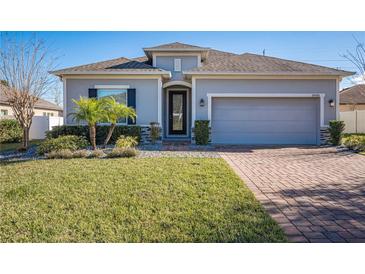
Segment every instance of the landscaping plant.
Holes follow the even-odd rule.
[[[73,99],[73,102],[77,105],[76,112],[70,114],[77,122],[86,121],[88,125],[89,129],[90,142],[94,150],[96,149],[96,123],[101,121],[104,115],[101,101],[94,98],[88,98],[80,97],[79,101]]]
[[[47,139],[56,138],[60,136],[69,135],[84,136],[89,142],[89,127],[86,125],[64,125],[60,126],[54,126],[52,130],[46,132]],[[128,136],[132,136],[136,138],[139,143],[141,136],[141,127],[136,125],[131,126],[127,125],[116,125],[112,135],[109,142],[111,144],[115,144],[116,140],[118,139],[120,135]],[[109,131],[110,127],[106,125],[96,125],[96,144],[103,144]]]
[[[195,126],[194,130],[195,134],[195,140],[197,145],[207,145],[209,142],[209,120],[196,120],[195,122]]]
[[[136,137],[128,136],[121,135],[118,139],[116,143],[116,147],[121,148],[132,148],[138,145],[138,141]]]
[[[54,151],[58,151],[66,149],[70,149],[68,150],[73,151],[83,148],[87,147],[89,144],[85,138],[77,136],[70,135],[63,136],[53,139],[48,139],[46,140],[38,146],[37,151],[39,155],[44,155],[45,153],[49,153]]]
[[[69,149],[61,149],[63,150],[52,151],[48,153],[45,154],[47,159],[70,159],[74,157],[73,154],[73,152]]]
[[[124,148],[116,147],[107,155],[108,158],[112,158],[125,157],[125,158],[134,157],[138,155],[138,150],[134,149],[136,148],[128,147]]]
[[[343,141],[343,144],[348,148],[353,150],[364,151],[365,151],[365,135],[350,135],[352,136],[345,137]]]
[[[101,158],[105,156],[105,152],[104,154],[103,150],[99,149],[94,149],[96,150],[91,151],[89,155],[87,156],[90,158]]]
[[[131,118],[133,121],[136,117],[136,113],[134,109],[116,101],[114,97],[106,97],[101,100],[101,105],[103,116],[103,122],[106,122],[111,123],[109,130],[104,142],[105,147],[108,143],[119,120],[123,118],[127,118],[125,119]]]
[[[19,124],[16,120],[12,119],[2,119],[4,120],[0,120],[0,143],[16,143],[21,141],[22,139],[22,130]]]
[[[150,136],[152,144],[155,144],[156,142],[160,137],[160,128],[159,123],[155,122],[151,122],[150,125],[151,129],[150,132]]]
[[[337,146],[338,145],[341,143],[342,134],[345,128],[345,125],[343,121],[331,120],[330,122],[329,120],[329,125],[330,141],[332,144]]]

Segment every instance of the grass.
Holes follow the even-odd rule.
[[[23,145],[21,144],[23,143],[0,143],[0,152],[5,152],[9,151],[16,150]],[[30,145],[36,145],[40,144],[43,140],[31,140],[30,143]]]
[[[263,209],[253,195],[222,159],[174,158],[122,159],[111,159],[40,160],[14,163],[0,163],[0,242],[282,242],[287,240],[282,231]]]

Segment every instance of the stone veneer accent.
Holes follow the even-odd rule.
[[[320,130],[320,144],[322,145],[326,145],[330,144],[330,136],[329,129],[326,127],[322,127]]]
[[[191,142],[192,144],[196,144],[195,135],[195,128],[192,128],[191,131]],[[209,141],[207,142],[211,143],[211,127],[209,127]]]
[[[151,126],[140,126],[141,130],[141,143],[144,144],[150,144],[151,142],[150,131],[151,133]],[[162,143],[162,129],[160,126],[160,136],[156,143]]]

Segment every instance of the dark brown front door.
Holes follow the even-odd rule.
[[[186,125],[187,107],[186,103],[187,99],[186,91],[170,90],[169,93],[169,109],[168,113],[169,117],[169,134],[172,135],[186,135]]]

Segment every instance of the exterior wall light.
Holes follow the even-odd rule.
[[[328,101],[330,107],[334,107],[335,105],[334,99],[333,101],[332,99]]]
[[[202,97],[200,100],[200,107],[204,107],[205,103],[204,99]]]

